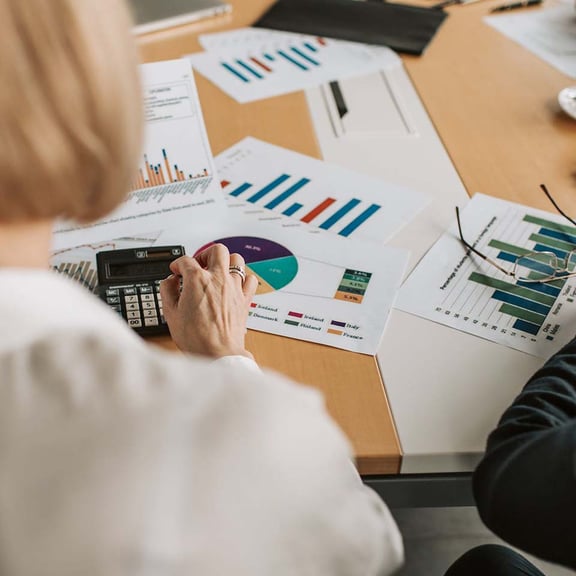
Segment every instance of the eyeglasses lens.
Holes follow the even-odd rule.
[[[543,252],[531,252],[522,256],[517,259],[514,272],[516,279],[521,281],[536,282],[548,279],[553,278],[558,268],[558,259],[554,254]],[[576,266],[576,255],[571,260],[573,266]]]

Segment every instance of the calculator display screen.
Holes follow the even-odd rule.
[[[143,279],[152,278],[161,278],[169,276],[171,272],[169,267],[170,261],[147,261],[143,262],[131,262],[127,263],[117,262],[108,262],[109,279],[114,279],[138,277]]]

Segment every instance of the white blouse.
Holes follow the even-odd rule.
[[[402,541],[391,515],[379,497],[362,484],[351,462],[351,446],[327,414],[320,394],[276,374],[257,370],[244,359],[229,358],[217,361],[168,352],[146,345],[116,314],[79,286],[48,271],[0,269],[0,573],[4,576],[366,576],[391,574],[402,562]]]

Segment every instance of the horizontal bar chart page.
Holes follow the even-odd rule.
[[[72,222],[60,222],[55,231],[55,248],[65,248],[104,240],[151,229],[161,229],[174,223],[189,208],[225,208],[218,183],[214,176],[214,162],[207,137],[191,66],[186,60],[177,60],[142,65],[145,124],[144,145],[139,165],[126,200],[119,208],[102,220],[87,226],[80,226]]]
[[[261,221],[277,221],[286,227],[305,226],[312,230],[329,232],[346,238],[355,237],[383,243],[412,219],[428,202],[428,198],[417,191],[373,178],[251,138],[246,138],[218,156],[216,162],[222,188],[226,195],[229,207]]]
[[[462,234],[469,244],[504,270],[500,270],[466,248],[461,241],[456,224],[446,232],[422,260],[401,289],[396,307],[403,310],[536,356],[547,358],[570,340],[576,332],[576,278],[569,275],[576,267],[576,259],[570,252],[576,249],[576,228],[560,216],[476,193],[461,215]]]
[[[342,78],[361,75],[402,65],[398,56],[391,50],[387,48],[297,34],[260,29],[246,28],[227,32],[204,35],[200,40],[206,52],[188,56],[192,66],[230,96],[240,102],[248,102],[304,89]]]
[[[50,265],[53,271],[77,282],[92,292],[96,290],[98,282],[96,263],[96,253],[102,251],[149,247],[155,245],[161,232],[153,232],[132,237],[115,239],[98,243],[84,245],[55,251],[51,255]]]
[[[166,231],[158,242],[170,244],[176,242],[185,246],[186,253],[194,255],[217,243],[225,245],[231,253],[243,255],[247,273],[254,275],[258,281],[258,288],[249,309],[248,327],[252,329],[372,355],[376,352],[407,263],[408,253],[399,249],[326,234],[317,236],[312,243],[306,228],[284,228],[232,214],[230,219],[215,221],[208,227],[192,220],[186,229]]]

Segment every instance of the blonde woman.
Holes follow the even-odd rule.
[[[243,345],[248,302],[255,291],[255,279],[229,273],[230,266],[243,266],[242,259],[219,245],[196,259],[183,257],[172,265],[175,276],[162,284],[165,312],[175,341],[185,354],[170,354],[148,346],[90,293],[48,271],[52,225],[57,216],[89,221],[106,214],[120,202],[136,167],[141,131],[140,91],[129,17],[121,0],[0,0],[0,571],[3,576],[227,575],[246,576],[390,574],[401,562],[402,546],[397,529],[385,505],[363,485],[350,462],[350,445],[326,413],[318,393],[258,369]]]

